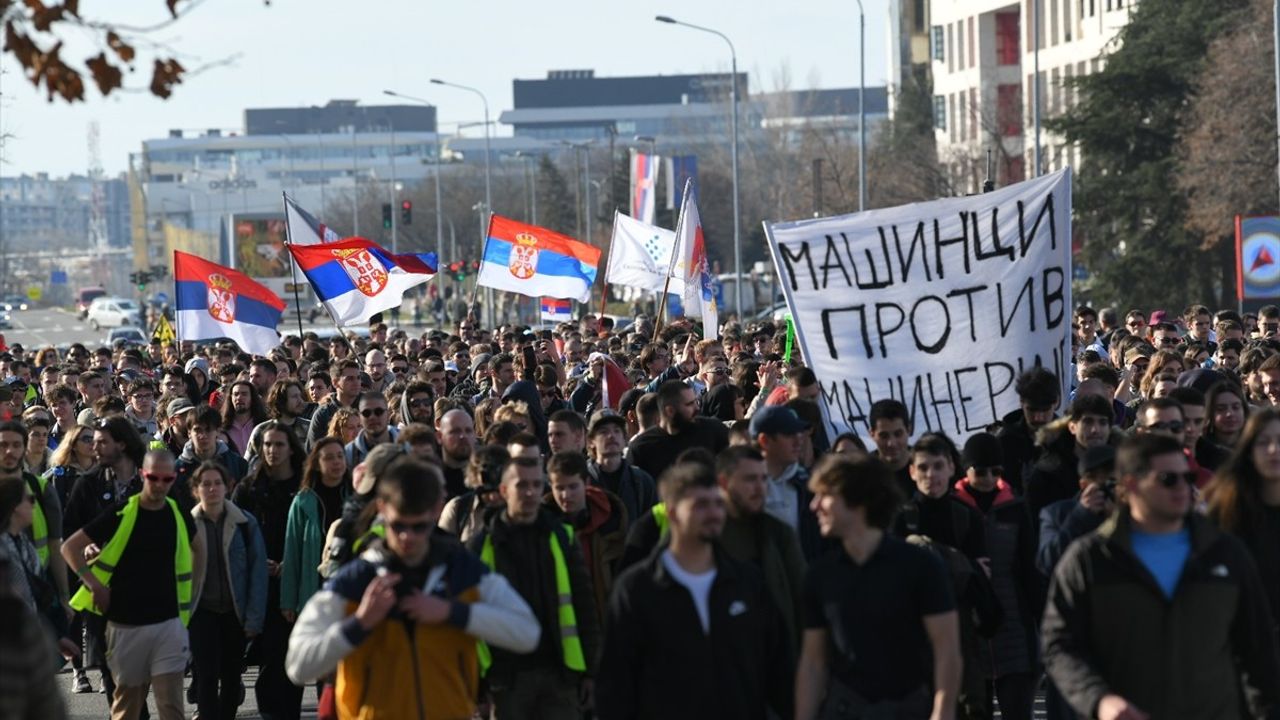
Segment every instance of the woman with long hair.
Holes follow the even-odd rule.
[[[351,472],[347,466],[344,445],[337,437],[324,437],[316,442],[306,460],[299,489],[289,510],[281,572],[281,590],[280,609],[287,622],[293,622],[311,597],[319,590],[322,580],[318,569],[321,563],[328,528],[341,517],[343,505],[351,493]]]
[[[257,455],[262,460],[235,490],[233,502],[259,520],[264,538],[268,573],[268,608],[280,608],[280,579],[289,511],[302,477],[303,447],[289,427],[276,421],[269,421],[258,439]],[[259,643],[260,655],[260,674],[254,691],[262,715],[295,720],[300,716],[302,689],[291,683],[285,672],[284,663],[291,626],[280,613],[268,611]]]
[[[1210,388],[1206,398],[1206,418],[1204,438],[1229,451],[1234,449],[1250,414],[1250,407],[1243,391],[1238,385],[1230,382],[1221,382]]]
[[[361,429],[360,417],[355,409],[347,407],[340,407],[333,415],[327,429],[327,436],[339,438],[344,445],[354,441]]]
[[[1174,351],[1166,350],[1160,350],[1151,357],[1147,370],[1140,383],[1139,390],[1142,399],[1147,400],[1164,396],[1176,385],[1177,377],[1185,370],[1185,364],[1182,356]]]
[[[51,455],[46,476],[53,481],[61,502],[65,507],[70,492],[79,476],[92,467],[96,459],[93,449],[93,428],[81,425],[73,425],[64,435],[61,442]]]
[[[191,490],[197,503],[191,514],[206,531],[205,579],[192,598],[193,611],[189,626],[192,661],[199,680],[196,684],[196,703],[199,716],[213,720],[232,720],[237,714],[245,644],[262,631],[266,612],[267,590],[266,553],[262,534],[255,518],[226,498],[235,482],[226,468],[216,461],[205,461],[192,473]]]
[[[1264,408],[1254,413],[1245,424],[1235,451],[1224,465],[1220,467],[1206,490],[1210,516],[1220,528],[1241,538],[1250,550],[1258,566],[1274,617],[1280,610],[1280,409]]]

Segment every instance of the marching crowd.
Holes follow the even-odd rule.
[[[69,662],[73,692],[104,691],[112,719],[146,717],[148,693],[160,718],[232,719],[249,691],[264,719],[298,718],[305,700],[323,718],[784,719],[1030,718],[1040,696],[1051,718],[1280,718],[1280,307],[1247,314],[1193,306],[1180,313],[1075,309],[1069,383],[1036,366],[1016,378],[1019,409],[962,442],[925,429],[901,401],[884,397],[869,407],[860,434],[827,435],[818,377],[788,350],[785,325],[727,323],[712,341],[683,319],[658,328],[643,314],[625,328],[591,317],[539,331],[508,324],[487,330],[468,317],[447,330],[413,331],[372,324],[368,337],[287,336],[268,356],[247,356],[229,342],[135,347],[8,348],[0,360],[0,719],[64,717],[57,668]]]

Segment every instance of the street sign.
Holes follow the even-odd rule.
[[[155,303],[163,305],[169,303],[169,296],[164,292],[158,292],[154,294],[154,299]]]
[[[60,270],[52,270],[50,278],[50,283],[54,285],[66,285],[68,282],[68,277],[66,271]]]
[[[26,296],[32,301],[39,301],[42,296],[42,289],[38,286],[29,286],[26,291]]]

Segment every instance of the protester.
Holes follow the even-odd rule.
[[[661,480],[662,502],[669,510],[670,542],[617,579],[606,615],[595,716],[601,719],[767,718],[771,712],[782,718],[792,717],[792,661],[784,623],[756,569],[733,559],[716,546],[725,522],[725,504],[711,467],[693,462],[672,466]]]
[[[1274,712],[1280,699],[1280,656],[1266,594],[1253,561],[1242,541],[1218,531],[1205,519],[1191,512],[1193,477],[1179,441],[1158,432],[1128,438],[1118,449],[1116,466],[1126,496],[1120,510],[1097,531],[1070,547],[1054,571],[1042,629],[1046,671],[1073,709],[1082,716],[1106,718],[1141,717],[1214,717],[1265,716]],[[1107,598],[1107,609],[1100,613],[1096,604],[1101,593]]]
[[[280,610],[287,622],[292,623],[312,595],[319,590],[322,580],[319,571],[328,528],[341,518],[343,506],[351,492],[351,477],[343,447],[337,438],[325,437],[316,442],[305,461],[298,490],[289,508],[283,553],[280,565]]]
[[[193,473],[192,488],[198,502],[191,514],[204,532],[206,551],[204,578],[192,594],[193,614],[189,625],[192,662],[196,678],[196,706],[200,717],[221,720],[232,720],[241,701],[244,647],[261,632],[267,611],[267,571],[265,547],[257,521],[227,498],[234,481],[228,471],[216,461],[204,461]]]
[[[376,504],[388,530],[385,540],[375,542],[364,555],[346,565],[306,605],[290,637],[287,660],[289,676],[297,684],[306,684],[334,671],[338,675],[336,704],[342,717],[362,716],[468,718],[474,711],[479,682],[477,641],[513,653],[529,653],[539,647],[540,627],[526,603],[502,575],[494,573],[447,534],[433,532],[443,499],[443,480],[435,468],[410,458],[389,466],[379,479]]]
[[[151,687],[160,720],[179,720],[184,717],[182,680],[189,658],[187,630],[194,588],[202,582],[206,559],[204,531],[167,496],[176,476],[173,456],[166,450],[149,451],[142,464],[143,490],[129,499],[121,512],[108,509],[68,538],[61,551],[65,561],[85,584],[70,601],[73,608],[106,616],[106,658],[115,683],[111,712],[113,718],[132,720],[140,715]]]
[[[589,474],[585,456],[576,452],[567,451],[554,454],[548,461],[547,470],[549,491],[543,505],[557,513],[562,522],[573,529],[575,537],[582,551],[584,562],[594,590],[594,607],[601,621],[615,577],[620,572],[628,525],[626,510],[620,498],[601,488],[588,485]]]
[[[833,455],[820,463],[809,481],[822,534],[841,543],[839,550],[825,555],[809,567],[803,593],[805,628],[796,679],[796,720],[814,720],[821,713],[843,713],[853,716],[952,718],[958,700],[961,671],[959,622],[951,584],[938,556],[897,538],[888,532],[900,502],[892,469],[876,458],[859,459]]]
[[[627,446],[625,419],[621,415],[608,411],[599,411],[592,416],[587,435],[590,454],[588,462],[589,483],[617,496],[623,503],[629,523],[647,513],[658,501],[656,486],[652,476],[623,457]]]
[[[495,720],[542,716],[577,717],[580,710],[593,707],[593,679],[600,638],[592,584],[574,533],[541,506],[547,483],[540,462],[516,457],[503,469],[499,489],[506,506],[492,517],[486,528],[469,540],[468,548],[493,570],[508,578],[538,620],[543,632],[535,649],[530,654],[517,654],[496,648],[482,668],[493,695]]]

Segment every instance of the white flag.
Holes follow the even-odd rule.
[[[671,266],[676,237],[674,232],[641,222],[620,212],[615,214],[612,239],[606,277],[606,282],[611,285],[619,285],[657,292],[662,292],[666,283],[666,276]],[[674,294],[683,294],[684,283],[680,276],[672,278],[668,291]]]
[[[320,222],[312,215],[300,206],[285,193],[284,198],[288,234],[291,244],[305,245],[334,242],[343,239],[333,229]]]

